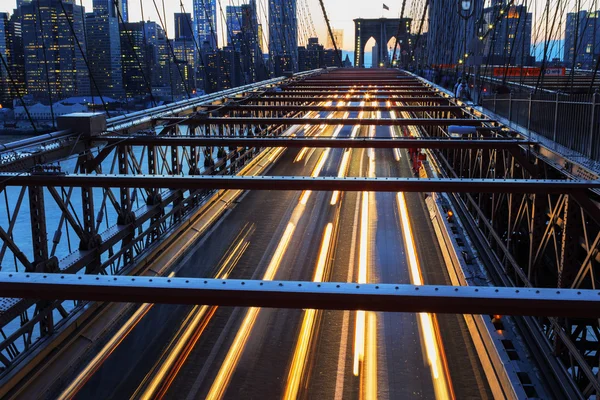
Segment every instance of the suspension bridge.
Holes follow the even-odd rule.
[[[124,102],[110,102],[111,75],[99,76],[87,37],[80,36],[75,4],[51,0],[37,13],[59,12],[86,79],[79,82],[98,102],[95,111],[61,113],[55,102],[69,84],[59,85],[48,68],[53,49],[43,25],[35,27],[40,37],[39,98],[48,97],[49,121],[44,127],[29,99],[36,86],[21,84],[11,59],[0,50],[9,91],[26,116],[22,121],[37,135],[0,144],[0,398],[415,398],[594,398],[600,391],[598,376],[600,293],[597,287],[600,235],[600,157],[597,60],[578,56],[590,36],[585,31],[598,16],[559,0],[541,6],[532,1],[472,2],[468,18],[461,15],[458,2],[401,1],[399,18],[355,18],[355,69],[344,66],[325,2],[319,2],[334,56],[327,67],[323,48],[308,39],[317,36],[307,1],[291,2],[280,9],[269,3],[269,33],[261,31],[261,1],[223,8],[220,1],[204,5],[192,22],[181,2],[176,39],[168,40],[164,10],[160,23],[129,23],[127,3],[95,2],[94,15],[84,18],[90,25],[112,17],[120,30],[121,50],[132,49],[122,67]],[[556,35],[567,22],[576,25],[571,58],[558,67],[550,61]],[[159,62],[144,66],[148,54],[136,52],[164,33]],[[527,41],[544,36],[543,54],[537,65],[528,65]],[[217,48],[220,22],[210,16],[222,14],[229,48]],[[370,41],[375,41],[376,68],[363,68]],[[451,83],[463,78],[471,99],[458,96]],[[542,15],[528,39],[532,9]],[[565,11],[577,11],[577,20],[563,21]],[[269,57],[263,58],[262,43],[269,41]],[[152,0],[159,18],[165,5]],[[196,34],[201,24],[205,37]]]

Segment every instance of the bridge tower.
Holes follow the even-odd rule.
[[[411,19],[406,18],[402,19],[401,25],[399,18],[394,19],[381,18],[377,19],[354,19],[355,27],[354,66],[359,67],[364,67],[364,62],[365,44],[372,37],[376,43],[377,53],[372,56],[380,62],[386,60],[387,44],[389,40],[397,35],[400,25],[400,33],[398,39],[402,51],[408,43],[409,33],[406,28],[410,26]]]

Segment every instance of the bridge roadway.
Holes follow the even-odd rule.
[[[163,396],[167,398],[358,398],[368,397],[387,398],[492,398],[462,315],[445,315],[429,318],[414,314],[331,311],[252,309],[154,305],[80,390],[76,398],[94,399]],[[357,193],[256,191],[247,193],[175,267],[176,276],[212,277],[250,279],[361,281],[392,283],[414,283],[419,277],[410,261],[412,253],[417,253],[423,282],[433,284],[450,284],[422,194],[406,193],[407,221],[401,215],[401,201],[395,193]],[[407,152],[388,149],[286,149],[269,171],[268,175],[363,176],[412,176]],[[306,127],[297,132],[347,137],[362,136],[391,137],[396,127]],[[364,355],[357,351],[357,342],[364,341]],[[335,117],[357,117],[357,111]],[[410,250],[413,242],[417,252]]]

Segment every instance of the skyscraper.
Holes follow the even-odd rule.
[[[207,42],[210,49],[216,49],[218,42],[217,27],[216,23],[217,19],[216,0],[193,0],[194,26],[194,34],[198,43],[201,48],[204,48],[204,43]]]
[[[88,48],[87,57],[92,81],[91,89],[93,95],[108,96],[114,98],[120,98],[124,95],[122,75],[121,52],[121,47],[118,14],[115,7],[106,7],[106,0],[94,0],[94,12],[86,15],[86,36]]]
[[[128,0],[93,0],[93,12],[98,15],[106,15],[110,17],[117,18],[119,22],[128,22]]]
[[[298,59],[297,16],[296,12],[297,8],[297,4],[296,0],[269,0],[269,48],[270,56],[277,61],[276,64],[281,65],[283,69],[290,67],[294,71],[298,71]]]
[[[174,13],[175,36],[175,40],[182,40],[184,39],[192,41],[193,37],[193,28],[192,21],[190,13]]]
[[[194,94],[196,89],[196,69],[195,46],[194,42],[185,38],[180,38],[172,41],[171,43],[174,55],[173,70],[171,74],[174,82],[173,84],[174,90],[177,95]]]
[[[121,45],[121,56],[123,75],[123,82],[127,97],[149,96],[151,88],[151,66],[150,62],[151,56],[151,47],[146,43],[144,30],[145,22],[129,22],[121,25],[120,29]]]
[[[150,67],[153,92],[162,92],[164,88],[170,89],[172,86],[172,81],[171,56],[167,41],[166,33],[158,23],[150,21],[146,21],[144,25],[145,40],[148,47],[148,56],[147,61]]]
[[[254,81],[266,79],[267,75],[264,67],[264,63],[261,46],[262,40],[262,33],[260,24],[258,22],[256,0],[249,0],[248,4],[242,5],[242,24],[241,29],[243,33],[245,47],[242,52],[245,63],[244,70],[249,72],[248,81]]]
[[[506,13],[506,5],[502,0],[495,5],[484,10],[484,25],[496,24],[494,33],[487,36],[484,45],[483,60],[486,64],[503,65],[531,65],[534,61],[531,56],[532,18],[532,13],[528,12],[527,7],[522,5],[516,6],[511,6]]]
[[[600,29],[599,20],[600,14],[597,12],[588,12],[583,10],[576,13],[568,13],[565,28],[564,61],[567,67],[571,67],[574,63],[576,67],[589,69],[594,68],[596,59],[600,52]]]
[[[232,46],[236,51],[241,51],[241,47],[243,39],[242,28],[242,6],[227,6],[226,9],[227,42],[227,46]]]
[[[11,82],[9,78],[10,64],[11,55],[10,52],[11,48],[10,44],[9,15],[6,13],[0,13],[0,55],[3,61],[0,61],[0,104],[8,104],[11,100]]]
[[[469,51],[478,40],[478,25],[482,22],[478,20],[483,12],[484,0],[473,0],[471,7],[472,16],[466,20],[460,17],[459,10],[460,2],[444,0],[430,0],[429,4],[428,21],[428,31],[426,40],[427,44],[426,60],[424,62],[435,65],[447,65],[458,64],[460,59],[464,57],[465,50],[464,46],[465,40],[465,24],[467,24],[466,28],[467,47],[466,51]]]
[[[72,96],[90,95],[89,73],[84,60],[86,45],[82,15],[84,10],[80,6],[58,0],[36,0],[35,2],[25,3],[21,6],[22,28],[26,81],[28,92],[41,101],[48,103]],[[75,34],[71,34],[71,25]]]

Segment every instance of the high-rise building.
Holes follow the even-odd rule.
[[[258,39],[258,46],[260,50],[261,54],[263,54],[265,53],[263,45],[264,45],[263,41],[264,35],[263,27],[262,24],[258,24],[258,35],[257,33]]]
[[[22,19],[22,31],[26,82],[29,94],[46,103],[55,102],[61,99],[73,96],[90,95],[89,73],[84,58],[86,50],[83,15],[84,10],[81,6],[59,0],[36,0],[35,2],[25,3],[20,8]],[[71,25],[75,34],[71,33]]]
[[[93,12],[98,15],[106,15],[110,17],[117,18],[119,22],[128,22],[128,0],[93,0]]]
[[[597,58],[600,54],[600,20],[599,22],[600,13],[583,10],[576,13],[568,13],[565,28],[565,39],[563,60],[566,66],[571,67],[574,63],[576,67],[588,69],[594,68]]]
[[[480,17],[484,7],[484,0],[476,0],[472,1],[470,18],[464,20],[459,14],[460,2],[444,0],[429,0],[428,31],[426,42],[426,52],[423,60],[417,61],[433,65],[451,65],[458,64],[463,59],[465,52],[470,52],[478,42],[478,30],[481,23]],[[400,52],[412,50],[402,43]],[[466,25],[466,45],[467,49],[465,49],[465,23]]]
[[[274,59],[279,59],[278,65],[282,68],[289,68],[293,71],[298,71],[298,59],[297,16],[296,12],[297,8],[297,4],[296,0],[269,0],[269,50],[270,56]]]
[[[10,66],[10,61],[12,57],[11,52],[9,23],[10,21],[8,13],[0,13],[0,56],[2,59],[0,62],[0,104],[5,106],[11,102],[12,98],[11,94],[12,90],[12,83],[10,78],[9,80]]]
[[[247,76],[248,82],[266,79],[266,71],[263,59],[261,47],[261,28],[258,22],[256,0],[249,0],[248,4],[242,5],[241,31],[243,36],[242,55],[244,62],[244,70]]]
[[[183,39],[176,39],[171,42],[174,55],[174,70],[171,75],[172,75],[174,82],[174,90],[177,95],[195,94],[196,90],[196,67],[195,46],[194,42],[184,37]]]
[[[210,49],[216,49],[218,42],[217,27],[216,23],[217,19],[217,15],[216,0],[193,0],[194,26],[194,34],[198,43],[201,48],[204,48],[204,43],[207,42]]]
[[[192,41],[193,39],[193,28],[192,21],[190,13],[174,13],[175,36],[175,40],[184,40],[184,39]]]
[[[306,47],[302,46],[298,48],[298,57],[299,71],[306,71],[320,68],[324,65],[323,62],[324,51],[323,46],[318,43],[318,38],[309,38]]]
[[[86,20],[87,58],[90,71],[91,87],[92,94],[120,99],[124,96],[122,67],[121,60],[121,42],[118,15],[113,7],[106,8],[105,0],[94,0],[94,12],[86,15]]]
[[[244,38],[243,39],[242,24],[242,6],[226,6],[226,16],[227,38],[227,45],[232,47],[237,50],[241,52],[242,43]]]
[[[343,46],[343,29],[332,29],[334,40],[335,38],[335,43],[338,49],[341,49]],[[334,46],[330,36],[328,33],[325,49],[334,49]]]
[[[8,19],[0,15],[0,36],[2,36],[0,45],[4,60],[8,68],[0,62],[0,81],[4,81],[4,87],[0,82],[0,97],[4,97],[5,100],[0,101],[13,100],[18,97],[26,94],[24,62],[21,23],[21,19],[17,9]]]
[[[151,61],[152,55],[151,48],[145,39],[145,22],[123,23],[120,28],[121,48],[121,58],[123,78],[123,84],[128,98],[149,96],[151,88],[151,70],[152,66]]]
[[[531,56],[532,18],[532,13],[528,12],[527,7],[523,5],[508,7],[508,12],[506,12],[507,5],[504,0],[500,0],[494,6],[484,9],[484,25],[490,25],[495,24],[494,32],[486,37],[483,50],[483,60],[486,64],[501,65],[531,65],[535,62]]]
[[[209,93],[234,87],[242,84],[242,73],[240,67],[240,53],[236,51],[231,46],[227,46],[222,49],[212,50],[205,49],[206,76],[205,91]]]
[[[164,30],[158,23],[151,21],[144,22],[145,35],[144,39],[148,46],[149,54],[147,61],[150,66],[151,76],[151,80],[153,91],[161,93],[172,87],[172,81],[171,56],[166,34]]]

